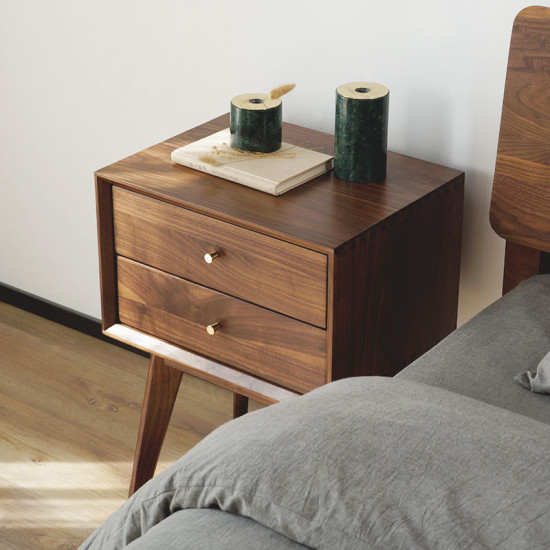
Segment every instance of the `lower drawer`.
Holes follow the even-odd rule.
[[[117,264],[119,317],[121,322],[157,337],[253,374],[293,390],[304,393],[324,384],[326,380],[326,331],[232,297],[122,257],[118,257]]]

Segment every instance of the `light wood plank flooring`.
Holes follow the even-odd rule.
[[[0,548],[4,550],[57,549],[74,549],[113,511],[124,502],[127,496],[148,363],[147,359],[0,302]],[[233,394],[200,380],[184,375],[157,472],[167,467],[213,429],[230,419]],[[251,409],[260,408],[259,404],[251,403]]]

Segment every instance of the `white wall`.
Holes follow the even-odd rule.
[[[358,80],[377,81],[391,88],[389,149],[464,170],[467,174],[460,313],[464,321],[500,295],[504,243],[489,229],[488,212],[510,33],[514,15],[527,4],[516,0],[416,0],[338,0],[258,2],[142,0],[0,0],[0,281],[87,314],[100,317],[93,174],[94,170],[228,111],[229,98],[243,92],[266,91],[284,82],[297,82],[297,87],[284,101],[284,120],[332,133],[334,121],[334,89],[341,83]]]

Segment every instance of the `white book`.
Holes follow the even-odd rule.
[[[184,166],[208,173],[274,195],[279,195],[333,169],[333,157],[306,147],[283,143],[280,149],[272,153],[257,153],[235,150],[230,147],[230,132],[229,128],[175,150],[170,154],[173,161]]]

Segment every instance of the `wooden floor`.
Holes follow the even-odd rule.
[[[55,549],[75,549],[114,510],[126,500],[148,363],[147,359],[0,302],[0,548],[4,550]],[[164,469],[216,427],[230,419],[233,394],[185,374],[157,471]],[[251,402],[251,410],[261,406]]]

